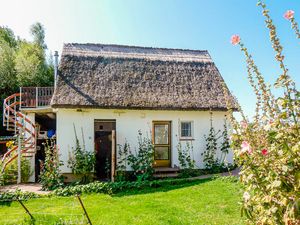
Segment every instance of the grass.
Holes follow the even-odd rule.
[[[93,194],[80,196],[83,202],[93,224],[106,224],[110,225],[117,224],[147,224],[151,225],[168,224],[216,224],[220,225],[224,224],[245,224],[244,220],[240,217],[240,207],[238,203],[241,196],[240,187],[238,183],[219,179],[214,180],[208,180],[194,181],[181,185],[171,186],[160,188],[149,188],[141,190],[123,192],[112,196],[103,194]],[[53,198],[34,199],[24,202],[26,206],[33,215],[36,220],[34,224],[87,224],[87,220],[82,216],[83,212],[76,197],[51,197]],[[10,205],[0,205],[0,224],[30,224],[29,217],[19,203],[14,202]]]

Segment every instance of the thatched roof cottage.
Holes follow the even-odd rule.
[[[139,132],[151,139],[154,146],[154,161],[153,166],[159,171],[171,173],[181,166],[178,157],[178,151],[177,147],[180,142],[185,149],[187,143],[194,148],[191,154],[195,161],[198,168],[204,168],[202,152],[206,149],[204,135],[208,134],[210,127],[210,111],[213,111],[213,125],[216,130],[222,130],[227,109],[223,89],[224,80],[221,76],[208,51],[143,47],[130,46],[95,44],[65,44],[61,56],[54,93],[49,88],[21,89],[22,104],[20,108],[37,126],[39,133],[36,145],[37,152],[35,156],[35,163],[42,159],[42,139],[56,132],[57,145],[59,146],[61,159],[64,164],[60,170],[65,174],[70,174],[71,170],[68,165],[69,154],[75,146],[75,139],[74,126],[80,142],[88,151],[95,151],[97,160],[96,167],[96,174],[100,179],[114,176],[120,148],[127,142],[130,146],[133,153],[137,147]],[[232,162],[233,158],[231,152],[227,158],[227,162]],[[229,92],[232,103],[237,104]],[[109,166],[110,174],[106,174]],[[36,170],[36,177],[40,171]]]
[[[62,53],[57,84],[51,103],[52,108],[56,108],[57,120],[57,142],[60,147],[63,160],[67,160],[68,152],[75,143],[74,138],[73,123],[78,130],[82,128],[86,147],[89,150],[94,151],[103,156],[98,156],[99,164],[103,170],[104,159],[108,157],[111,162],[117,161],[117,153],[111,153],[113,142],[117,145],[123,145],[126,139],[133,150],[137,145],[138,130],[153,139],[155,155],[154,167],[179,167],[177,146],[180,141],[184,146],[187,141],[193,145],[194,151],[194,158],[198,167],[204,167],[201,154],[205,148],[204,136],[208,133],[210,126],[210,110],[214,111],[213,124],[216,129],[223,129],[224,119],[227,108],[222,86],[224,81],[212,59],[207,51],[174,49],[153,48],[129,46],[94,44],[65,44]],[[68,168],[64,166],[64,172],[70,172]],[[99,167],[98,171],[100,178],[102,173]],[[228,160],[232,163],[232,154]],[[115,135],[111,137],[113,130]]]

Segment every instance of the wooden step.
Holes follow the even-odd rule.
[[[177,173],[161,173],[159,174],[155,174],[153,175],[155,179],[156,178],[173,178],[178,177],[179,174]]]
[[[173,168],[169,167],[155,167],[154,169],[155,173],[160,173],[175,172],[179,172],[180,169],[177,167]]]
[[[179,172],[179,168],[177,167],[172,168],[170,167],[157,167],[155,168],[154,169],[154,177],[157,178],[174,178],[178,176]]]

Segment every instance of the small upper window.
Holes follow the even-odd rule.
[[[193,122],[191,121],[184,121],[182,122],[181,123],[181,130],[180,128],[181,132],[181,138],[185,139],[189,139],[193,138]]]

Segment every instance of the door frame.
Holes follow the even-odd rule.
[[[172,121],[166,120],[156,120],[152,121],[152,142],[154,150],[154,154],[153,156],[154,158],[153,167],[171,167],[172,163]],[[156,145],[155,142],[155,125],[161,125],[168,125],[168,136],[169,144],[160,144]],[[169,147],[169,160],[159,160],[163,162],[158,163],[155,159],[155,148],[156,146],[160,146],[164,147],[165,146]]]
[[[100,123],[114,123],[114,129],[111,129],[112,140],[111,159],[111,181],[114,182],[116,167],[117,160],[116,159],[117,152],[116,151],[116,131],[116,120],[114,119],[94,119],[94,152],[96,151],[95,134],[96,132],[95,125],[97,122]],[[102,130],[97,130],[100,131]]]

